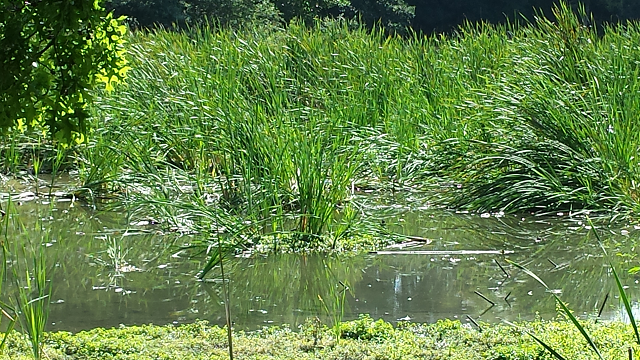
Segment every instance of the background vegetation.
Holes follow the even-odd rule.
[[[204,251],[210,256],[201,276],[239,248],[340,249],[355,235],[366,241],[359,227],[370,226],[369,233],[387,234],[384,224],[366,224],[352,196],[364,190],[428,194],[430,203],[482,212],[536,212],[605,210],[616,216],[636,217],[640,210],[638,157],[639,147],[640,28],[636,22],[600,26],[585,8],[565,3],[553,8],[551,20],[539,12],[531,23],[524,20],[498,25],[467,23],[448,35],[423,36],[420,32],[404,31],[413,9],[402,2],[369,2],[273,3],[266,1],[220,2],[196,1],[178,3],[177,14],[161,17],[176,20],[177,29],[155,28],[130,34],[131,72],[129,82],[112,92],[97,90],[89,95],[95,100],[86,110],[78,94],[73,95],[81,105],[77,112],[51,105],[55,116],[83,115],[91,120],[88,142],[67,148],[35,131],[23,133],[14,127],[2,147],[2,164],[8,173],[32,175],[37,194],[42,170],[52,172],[49,197],[58,171],[65,168],[79,182],[69,195],[86,198],[95,207],[99,199],[127,211],[130,218],[143,218],[172,232],[205,234],[185,247]],[[10,310],[27,315],[20,325],[30,336],[34,358],[45,356],[42,345],[49,292],[44,261],[33,258],[34,281],[26,269],[26,289],[38,289],[35,299],[24,290]],[[366,341],[395,335],[385,323],[340,324],[347,285],[341,282],[342,288],[330,287],[334,300],[319,298],[334,320],[334,342],[344,337]],[[298,346],[306,351],[342,349],[329,342],[318,347],[321,328],[311,324],[312,343]],[[430,354],[433,344],[416,347],[412,338],[408,355],[425,356],[441,354],[441,348]],[[504,359],[499,341],[472,353]],[[563,339],[545,339],[557,343],[577,358],[583,355],[580,347]],[[123,266],[120,244],[113,240],[111,249],[115,269]],[[122,42],[122,26],[109,20],[111,40]],[[541,348],[528,344],[520,357],[543,356]],[[11,334],[7,348],[18,349],[26,342]],[[522,342],[512,333],[507,348],[510,355]],[[74,355],[83,345],[64,345],[66,355]],[[119,355],[121,350],[88,350],[88,353]],[[613,357],[627,341],[605,349]],[[85,132],[80,123],[70,130]],[[48,128],[57,134],[56,120]],[[414,327],[404,338],[422,330]],[[460,328],[458,324],[445,323],[444,327]],[[13,273],[19,287],[21,274]],[[131,1],[120,6],[140,6]]]
[[[183,26],[188,23],[195,24],[209,21],[220,25],[237,27],[248,22],[255,22],[274,25],[287,24],[292,20],[297,19],[311,25],[315,18],[331,18],[338,17],[350,19],[358,19],[371,25],[379,21],[392,31],[405,32],[405,28],[409,26],[415,10],[403,0],[322,0],[318,1],[300,0],[164,0],[149,1],[129,0],[111,0],[106,2],[106,7],[119,15],[125,15],[129,17],[133,26],[148,27],[159,25],[166,27]]]
[[[156,219],[175,231],[198,231],[233,238],[242,243],[274,235],[307,245],[333,247],[355,233],[359,211],[349,200],[358,191],[372,189],[424,193],[436,204],[477,211],[534,212],[606,210],[615,215],[634,217],[640,210],[638,161],[639,63],[637,59],[640,30],[637,23],[585,27],[586,13],[576,14],[566,3],[554,9],[555,22],[539,16],[532,24],[489,25],[485,23],[464,25],[454,35],[399,37],[345,20],[315,20],[312,27],[299,20],[284,28],[255,24],[237,29],[214,29],[207,24],[182,31],[156,30],[131,34],[128,39],[131,65],[130,80],[112,93],[97,91],[92,108],[90,142],[54,156],[47,154],[47,142],[16,136],[3,148],[4,169],[15,170],[26,158],[30,171],[68,167],[77,171],[79,186],[74,193],[94,201],[101,197],[115,198],[136,216]]]
[[[391,31],[405,33],[405,27],[410,25],[413,30],[429,33],[436,32],[452,32],[465,21],[475,22],[486,21],[496,24],[503,23],[508,19],[512,22],[524,18],[532,21],[537,10],[552,18],[552,6],[559,4],[560,0],[534,0],[500,1],[487,0],[471,1],[417,0],[322,0],[318,1],[264,0],[108,0],[104,3],[117,14],[128,15],[135,26],[149,27],[155,24],[170,28],[175,23],[181,26],[188,22],[200,22],[205,18],[214,19],[222,24],[236,26],[249,21],[256,21],[277,24],[288,24],[293,18],[299,18],[310,24],[313,18],[331,18],[360,19],[368,25],[379,24]],[[597,22],[636,19],[640,17],[640,3],[632,0],[587,0],[583,1],[571,0],[567,2],[576,11],[581,2],[589,13],[593,13]]]

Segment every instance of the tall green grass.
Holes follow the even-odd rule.
[[[34,359],[39,360],[45,355],[43,351],[44,337],[44,333],[49,313],[49,309],[51,290],[51,285],[48,276],[43,247],[45,245],[40,245],[40,247],[30,259],[26,259],[26,251],[22,250],[22,255],[17,255],[23,258],[17,261],[21,263],[24,259],[24,265],[13,267],[13,277],[17,289],[14,302],[18,320],[21,329],[29,338]],[[21,270],[25,270],[23,274],[18,273]],[[30,265],[28,260],[32,261]]]
[[[595,27],[586,27],[564,4],[554,10],[556,23],[539,17],[534,25],[522,28],[511,41],[516,54],[511,58],[513,69],[502,74],[490,86],[484,102],[488,109],[479,114],[479,122],[502,121],[500,125],[492,127],[505,133],[488,140],[479,138],[457,139],[450,148],[467,147],[468,158],[454,164],[454,176],[458,176],[465,188],[455,204],[481,210],[503,209],[512,211],[534,209],[538,210],[571,209],[611,209],[615,212],[629,213],[638,211],[638,153],[640,142],[637,115],[639,111],[637,45],[638,28],[636,23],[602,27],[600,35]]]
[[[2,339],[0,342],[0,353],[2,353],[4,349],[8,335],[12,332],[16,322],[16,309],[5,299],[0,299],[0,325],[5,324],[3,328]],[[7,211],[3,211],[2,222],[1,224],[2,228],[0,229],[3,234],[0,238],[0,245],[2,264],[0,267],[0,294],[2,294],[2,286],[5,280],[9,278],[7,270],[7,263],[6,259],[9,251],[7,237],[6,235],[9,224],[9,219],[12,208],[9,205]],[[8,210],[9,216],[7,213]]]
[[[3,281],[8,279],[12,281],[15,290],[8,295],[9,299],[0,298],[0,325],[5,318],[8,322],[0,344],[0,353],[4,345],[8,334],[12,332],[15,324],[19,324],[20,330],[29,338],[33,359],[40,359],[45,355],[43,351],[44,333],[49,313],[50,296],[52,289],[50,282],[50,275],[47,268],[44,251],[45,243],[48,243],[48,234],[38,238],[37,233],[43,231],[41,222],[36,222],[34,234],[29,234],[31,230],[18,220],[18,214],[14,205],[10,199],[6,205],[6,211],[3,215],[0,233],[0,245],[2,253],[0,257],[2,264],[0,268],[0,291]],[[38,240],[43,242],[24,244],[14,234],[10,234],[9,228],[21,228],[21,235],[27,237],[35,235]]]
[[[178,32],[161,30],[131,33],[128,45],[132,69],[127,83],[111,93],[98,92],[91,110],[93,121],[90,142],[72,150],[81,190],[93,199],[108,194],[170,222],[178,228],[201,221],[197,213],[239,224],[247,237],[286,233],[305,243],[327,242],[343,211],[347,213],[352,189],[395,189],[432,192],[438,204],[480,211],[554,211],[558,209],[610,209],[617,214],[632,215],[640,211],[638,189],[640,87],[640,28],[636,22],[588,28],[564,2],[555,9],[555,21],[539,16],[533,23],[466,24],[452,35],[396,37],[338,20],[317,22],[313,28],[294,22],[285,29],[252,27],[237,30],[213,29],[205,26]],[[10,146],[4,153],[8,160],[16,155]]]

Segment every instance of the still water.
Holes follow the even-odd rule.
[[[636,247],[640,234],[639,226],[620,224],[603,232],[608,258],[585,226],[583,218],[564,214],[547,217],[477,214],[458,214],[401,204],[388,205],[369,203],[365,213],[385,220],[392,232],[428,239],[430,243],[390,249],[383,254],[342,255],[288,254],[232,258],[226,265],[231,293],[231,315],[237,329],[254,330],[266,325],[288,324],[293,327],[316,315],[328,324],[342,309],[345,321],[364,314],[394,322],[399,321],[433,322],[443,318],[492,322],[540,317],[547,319],[558,316],[551,292],[558,294],[582,318],[595,317],[608,293],[609,297],[603,308],[602,318],[626,320],[609,266],[609,260],[616,266],[631,298],[636,316],[640,318],[640,276],[628,274],[627,270],[640,264]],[[11,244],[44,244],[53,289],[48,329],[76,331],[98,327],[143,324],[179,324],[205,318],[215,324],[224,324],[224,308],[221,294],[222,282],[214,271],[205,282],[194,277],[205,259],[188,255],[177,246],[189,241],[189,236],[166,233],[154,225],[128,224],[123,214],[97,212],[86,206],[68,199],[53,202],[27,196],[14,199],[17,214],[11,214],[1,235]],[[506,262],[507,258],[529,268],[549,285],[549,291],[522,271]],[[9,299],[16,290],[9,280],[4,285],[2,297]],[[25,265],[8,260],[9,269]]]

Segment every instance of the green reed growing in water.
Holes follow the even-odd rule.
[[[565,4],[558,5],[553,22],[540,15],[533,23],[499,25],[465,24],[452,35],[396,37],[338,20],[318,22],[313,28],[294,22],[285,29],[249,25],[241,30],[215,29],[204,26],[177,33],[163,30],[130,34],[131,73],[127,84],[110,93],[97,92],[91,110],[93,122],[89,141],[66,152],[78,172],[79,190],[92,198],[110,196],[179,228],[195,227],[204,232],[202,214],[226,220],[223,227],[205,230],[214,233],[243,228],[243,238],[283,234],[307,244],[330,241],[340,212],[348,212],[351,189],[392,189],[429,190],[438,204],[481,211],[554,211],[558,209],[609,209],[618,214],[632,216],[640,211],[638,157],[639,150],[640,72],[636,54],[640,51],[640,27],[635,22],[597,27],[583,25],[587,14],[576,14]],[[19,146],[3,147],[4,169],[18,166]]]
[[[21,330],[27,335],[30,341],[32,354],[35,359],[41,359],[44,354],[43,350],[44,334],[49,312],[51,288],[44,252],[44,244],[48,242],[48,237],[46,233],[37,244],[20,244],[18,240],[9,237],[8,231],[11,222],[15,222],[11,226],[19,226],[27,237],[31,235],[29,231],[18,219],[18,214],[10,199],[6,206],[6,211],[3,215],[1,243],[2,247],[2,267],[0,271],[0,286],[6,277],[14,281],[15,293],[7,301],[0,299],[0,317],[8,319],[9,323],[1,343],[0,349],[1,351],[7,336],[13,329],[16,322]],[[37,222],[35,232],[39,232],[41,224]],[[9,269],[7,263],[11,264]]]
[[[45,245],[40,245],[38,250],[32,255],[31,264],[25,259],[25,265],[24,274],[20,274],[16,266],[13,269],[13,276],[17,290],[14,307],[17,311],[17,316],[20,327],[29,337],[33,355],[35,359],[41,359],[44,355],[42,346],[44,341],[44,333],[49,313],[49,309],[51,290],[51,285],[48,278],[43,246]],[[22,254],[26,254],[23,248]]]

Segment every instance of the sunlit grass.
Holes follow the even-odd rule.
[[[68,151],[80,178],[78,194],[94,200],[105,194],[162,219],[174,227],[215,233],[241,229],[243,238],[285,233],[305,243],[331,242],[343,213],[349,213],[352,192],[364,189],[430,191],[436,204],[479,211],[542,212],[570,209],[606,210],[624,216],[640,212],[638,157],[640,146],[640,56],[640,29],[636,22],[600,27],[588,26],[564,4],[555,9],[556,22],[540,17],[532,23],[498,25],[466,24],[452,35],[393,37],[343,21],[322,21],[311,27],[294,23],[284,29],[255,26],[233,31],[199,27],[180,32],[162,31],[131,33],[128,45],[132,69],[127,83],[110,93],[98,92],[91,109],[93,124],[88,143]],[[19,166],[20,147],[7,142],[0,157],[5,172]]]

